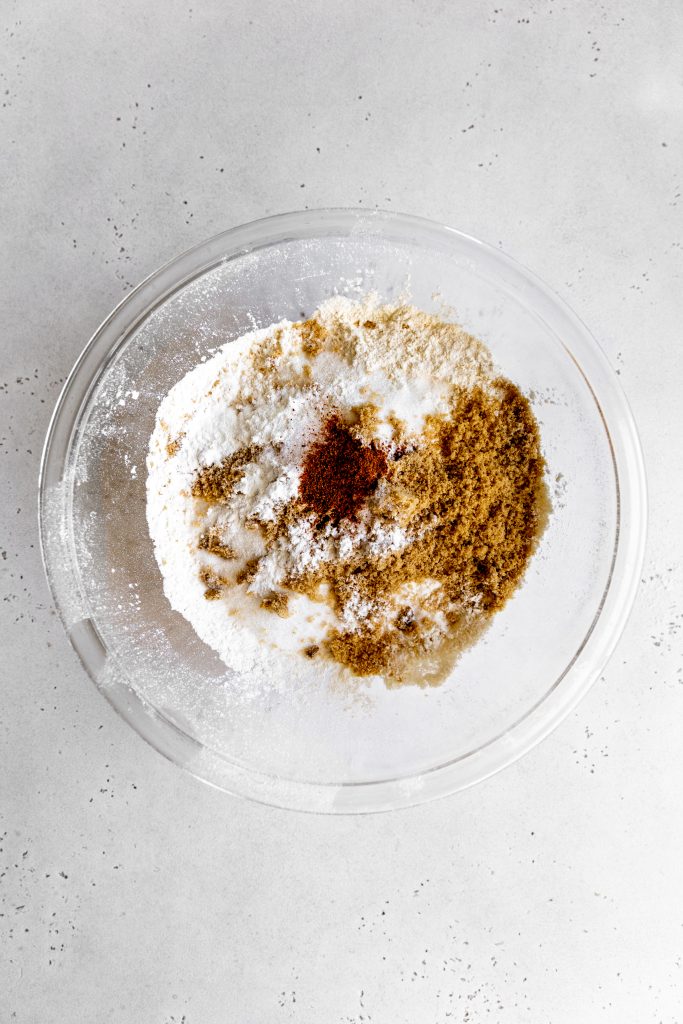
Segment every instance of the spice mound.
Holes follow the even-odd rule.
[[[160,405],[148,455],[148,522],[168,599],[231,669],[284,678],[311,672],[334,679],[377,676],[388,685],[437,685],[450,673],[461,653],[475,642],[518,587],[547,522],[549,504],[539,430],[527,397],[511,382],[497,374],[486,346],[454,324],[409,306],[337,298],[327,302],[307,321],[279,323],[227,344],[178,383]]]
[[[305,507],[318,513],[317,528],[329,521],[338,525],[344,518],[357,521],[359,512],[375,489],[380,477],[386,474],[387,458],[385,451],[373,440],[367,445],[353,433],[338,414],[332,414],[324,425],[321,438],[310,446],[304,459],[299,487],[299,495]]]

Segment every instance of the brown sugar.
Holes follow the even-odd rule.
[[[241,584],[249,584],[255,577],[259,567],[260,559],[258,558],[253,558],[248,560],[242,568],[236,573],[236,583]]]
[[[261,449],[255,445],[249,445],[241,448],[232,454],[224,458],[220,463],[211,465],[201,470],[196,476],[191,489],[192,496],[213,504],[224,504],[228,502],[234,488],[242,478],[246,467],[257,459]]]
[[[302,339],[302,352],[310,358],[314,358],[321,351],[326,333],[324,326],[315,318],[312,318],[298,324],[300,334]]]
[[[372,445],[376,435],[379,423],[379,409],[374,403],[368,402],[361,405],[352,407],[349,414],[350,426],[351,433],[366,444]]]
[[[226,560],[232,560],[237,558],[237,555],[233,548],[223,542],[219,531],[215,526],[211,526],[201,536],[198,544],[199,548]]]
[[[220,597],[223,589],[229,585],[229,580],[221,575],[214,572],[211,568],[205,566],[200,569],[199,575],[200,581],[204,584],[205,588],[204,597],[208,600],[214,600]]]
[[[251,358],[253,369],[266,378],[276,373],[279,359],[282,355],[282,332],[278,329],[272,334],[262,339],[255,347]]]
[[[166,451],[169,458],[173,457],[177,454],[181,447],[183,439],[185,435],[181,433],[174,439],[169,441],[166,446]]]
[[[272,612],[282,617],[288,616],[288,595],[285,593],[275,592],[261,599],[260,607]]]

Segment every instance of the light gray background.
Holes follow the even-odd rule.
[[[428,2],[229,2],[218,0],[94,4],[88,0],[3,2],[0,12],[2,315],[0,386],[0,572],[0,1022],[150,1024],[533,1022],[537,1024],[683,1022],[683,742],[681,554],[681,269],[683,254],[683,9],[677,0]],[[621,377],[641,431],[649,473],[652,523],[644,579],[626,634],[603,677],[569,720],[522,762],[473,790],[420,809],[358,820],[305,817],[251,805],[210,790],[161,759],[118,719],[85,676],[61,631],[43,578],[36,531],[36,479],[43,436],[61,384],[90,333],[133,284],[176,253],[225,227],[274,212],[323,205],[376,206],[434,217],[491,241],[541,273],[591,326]]]

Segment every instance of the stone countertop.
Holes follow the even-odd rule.
[[[279,1022],[630,1024],[683,1022],[682,745],[681,456],[683,358],[680,338],[683,249],[683,82],[680,71],[683,9],[671,0],[601,4],[547,0],[361,3],[206,0],[93,5],[82,0],[7,2],[2,12],[2,325],[0,380],[0,629],[2,637],[0,755],[0,1023],[57,1024],[79,1020],[120,1024],[257,1024]],[[83,672],[57,620],[41,570],[36,521],[37,470],[48,419],[62,383],[91,331],[136,282],[178,252],[223,228],[273,212],[328,205],[387,208],[442,220],[499,246],[542,275],[590,325],[620,377],[642,434],[650,485],[650,535],[643,581],[626,632],[600,681],[564,725],[522,761],[471,791],[413,810],[362,818],[307,817],[248,804],[209,789],[163,760],[116,717]]]

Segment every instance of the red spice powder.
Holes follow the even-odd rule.
[[[310,446],[305,456],[299,488],[299,496],[303,503],[317,514],[319,527],[329,521],[338,522],[345,518],[356,520],[358,512],[375,488],[378,481],[387,471],[387,459],[384,450],[373,441],[370,445],[365,445],[352,433],[337,414],[329,417],[324,425],[320,439]]]

